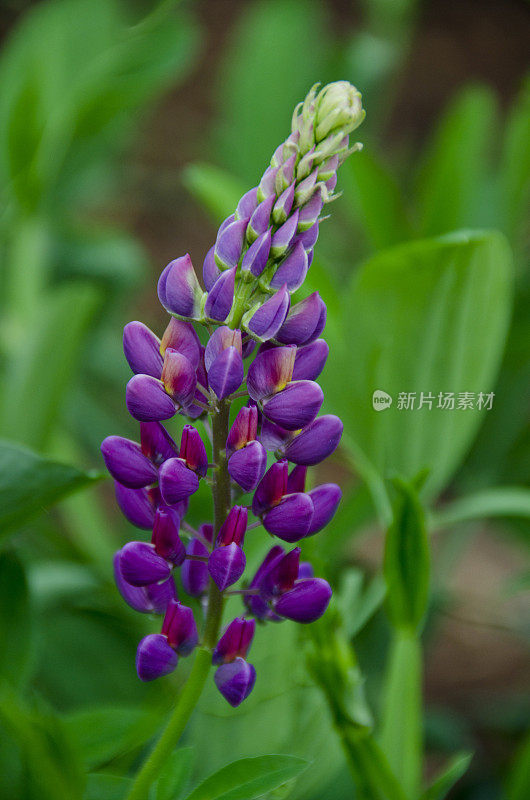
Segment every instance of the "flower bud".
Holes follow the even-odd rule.
[[[257,192],[257,187],[254,187],[247,192],[240,200],[236,209],[235,216],[236,220],[240,220],[244,219],[248,220],[258,205]]]
[[[258,236],[246,252],[243,258],[242,265],[242,270],[251,272],[255,277],[259,277],[265,268],[268,260],[270,251],[272,236],[270,227],[265,232]]]
[[[214,675],[214,680],[217,687],[222,694],[232,707],[237,707],[248,697],[254,686],[256,678],[255,668],[244,660],[238,657],[232,662],[219,666]]]
[[[199,486],[199,479],[196,473],[187,467],[186,463],[181,458],[173,458],[164,462],[161,467],[159,473],[159,485],[162,496],[166,504],[171,505],[187,498],[192,494],[196,492]]]
[[[213,550],[209,557],[208,564],[208,570],[210,575],[221,592],[238,581],[244,571],[246,563],[246,559],[243,551],[239,545],[233,542],[225,546],[220,546]]]
[[[274,258],[278,258],[285,254],[289,247],[296,233],[299,220],[300,210],[296,209],[287,220],[272,236],[271,250],[271,254]]]
[[[314,292],[299,303],[292,306],[283,324],[275,338],[283,344],[294,344],[300,347],[313,341],[319,336],[325,326],[326,318],[326,307],[318,292]]]
[[[287,255],[278,267],[270,283],[271,287],[277,289],[285,284],[290,292],[296,291],[304,283],[308,268],[308,256],[302,243],[298,242]]]
[[[265,449],[261,443],[257,441],[253,441],[241,449],[235,451],[228,459],[228,471],[232,479],[246,492],[253,491],[261,480],[265,472],[267,463],[267,455]]]
[[[293,153],[280,167],[276,175],[275,184],[276,195],[279,196],[291,185],[294,179],[294,170],[296,162],[296,154]]]
[[[234,619],[227,627],[218,642],[213,652],[212,659],[212,663],[216,665],[233,662],[237,657],[245,659],[252,643],[256,625],[255,620],[246,620],[242,617]]]
[[[275,185],[276,181],[276,176],[280,168],[279,165],[274,167],[268,167],[264,173],[259,184],[257,196],[260,203],[272,195],[275,197],[276,193]]]
[[[319,463],[329,456],[337,447],[343,432],[343,423],[339,418],[333,415],[325,415],[317,418],[292,439],[281,449],[285,458],[296,464],[311,466]]]
[[[158,293],[160,301],[169,313],[191,318],[197,318],[200,313],[201,300],[203,293],[198,282],[189,254],[188,254],[169,263],[161,274],[158,284]]]
[[[315,224],[317,224],[324,202],[321,191],[316,191],[308,202],[299,209],[298,226],[298,230],[302,233],[312,229]]]
[[[297,582],[293,588],[280,596],[274,603],[274,609],[279,615],[300,623],[310,623],[315,621],[323,615],[329,603],[332,593],[330,586],[325,580],[318,578],[311,578]]]
[[[246,233],[248,241],[252,242],[263,234],[269,229],[271,222],[271,217],[272,209],[276,200],[276,195],[273,193],[261,202],[257,207],[250,219]]]
[[[177,654],[170,646],[167,641],[166,637],[161,634],[150,634],[142,639],[138,646],[136,660],[136,666],[138,677],[143,681],[150,681],[168,674],[175,670],[178,662],[178,658]]]
[[[283,191],[276,202],[272,211],[272,220],[277,225],[283,224],[288,218],[292,208],[295,197],[295,184],[293,183]]]
[[[315,168],[311,173],[296,185],[295,200],[297,206],[302,206],[310,200],[314,193],[318,178],[318,168]]]
[[[178,513],[168,507],[162,507],[157,510],[153,526],[152,537],[152,543],[157,554],[167,561],[169,561],[176,566],[180,566],[183,562],[185,557],[185,548],[179,536],[180,520]]]
[[[237,266],[242,254],[243,244],[247,225],[249,221],[248,218],[235,220],[218,233],[217,239],[214,250],[215,260],[221,270],[231,269]]]
[[[198,633],[192,609],[175,600],[171,600],[168,604],[161,630],[162,635],[166,636],[169,645],[181,656],[188,656],[198,644]]]
[[[233,303],[234,295],[235,279],[236,267],[234,267],[221,273],[221,274],[208,293],[204,309],[205,315],[210,319],[218,321],[224,321],[230,312]]]
[[[205,477],[207,473],[208,459],[204,443],[198,431],[191,425],[187,424],[183,428],[179,458],[183,460],[188,468],[192,470],[202,477]]]
[[[150,375],[156,378],[160,378],[163,360],[160,351],[160,340],[146,325],[137,321],[133,321],[124,326],[123,339],[123,346],[126,359],[133,372]]]
[[[329,84],[320,91],[315,101],[315,117],[316,125],[315,129],[316,141],[319,142],[333,132],[338,132],[344,136],[350,133],[361,124],[365,116],[362,106],[362,100],[360,92],[353,85],[346,81],[338,81]]]
[[[290,306],[290,296],[287,285],[284,283],[275,294],[264,303],[258,306],[257,310],[251,309],[243,318],[242,325],[250,332],[264,341],[274,337],[284,323]]]
[[[101,443],[101,451],[107,468],[113,478],[128,488],[139,489],[157,481],[157,471],[151,461],[146,457],[137,443],[125,438],[117,436],[109,436]]]
[[[133,586],[144,586],[167,579],[171,573],[171,566],[166,559],[159,555],[152,544],[132,541],[126,544],[119,553],[119,567],[124,580]]]
[[[160,583],[154,583],[139,587],[133,586],[124,579],[120,566],[120,550],[115,554],[113,562],[115,582],[120,593],[123,598],[128,605],[135,610],[142,613],[150,613],[161,614],[165,613],[169,601],[176,597],[176,593],[174,581],[172,576]]]
[[[209,292],[221,274],[221,272],[215,260],[215,246],[212,246],[207,253],[203,263],[203,279],[207,293]]]
[[[329,347],[323,339],[317,339],[317,340],[298,349],[296,355],[293,371],[293,380],[299,380],[303,379],[310,380],[316,380],[324,368],[329,352]]]

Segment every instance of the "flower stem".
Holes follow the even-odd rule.
[[[204,630],[203,645],[197,650],[193,666],[168,723],[156,745],[137,774],[127,800],[145,800],[149,794],[149,788],[157,778],[161,769],[171,752],[176,746],[199,700],[211,666],[211,651],[217,642],[223,609],[223,594],[210,579],[208,607]],[[230,403],[222,402],[217,413],[212,413],[213,445],[213,460],[217,466],[214,470],[212,488],[214,504],[214,527],[217,534],[230,509],[230,480],[224,450],[228,433]]]

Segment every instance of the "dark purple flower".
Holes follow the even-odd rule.
[[[157,481],[157,471],[151,460],[143,453],[141,447],[137,443],[125,438],[117,436],[109,436],[102,442],[101,450],[107,469],[115,480],[129,488],[141,488]]]
[[[157,421],[169,419],[175,415],[177,408],[174,402],[167,392],[162,381],[145,374],[139,374],[130,379],[126,387],[126,405],[131,416],[140,421]]]
[[[167,506],[158,508],[155,517],[152,534],[152,543],[157,554],[167,561],[169,561],[176,566],[180,566],[183,562],[185,557],[185,548],[179,536],[180,522],[180,518],[177,512]]]
[[[231,456],[235,450],[239,450],[257,438],[258,414],[257,406],[244,406],[239,411],[229,431],[226,443],[226,451],[227,457]]]
[[[269,510],[280,502],[287,490],[288,472],[288,464],[286,460],[282,460],[272,464],[259,484],[254,494],[252,506],[252,513],[256,516],[260,516]]]
[[[310,623],[320,618],[324,613],[330,601],[332,593],[330,586],[324,579],[316,578],[310,578],[296,582],[292,589],[280,595],[273,603],[275,611],[281,616],[300,623]]]
[[[124,516],[134,525],[143,529],[151,529],[154,522],[156,506],[148,489],[144,487],[136,489],[126,487],[115,480],[115,494],[117,502]]]
[[[314,292],[302,301],[292,306],[282,326],[276,335],[276,339],[283,344],[294,344],[300,347],[313,341],[318,338],[324,328],[326,320],[326,307],[318,292]]]
[[[233,330],[223,325],[214,331],[206,347],[205,354],[205,366],[210,386],[219,399],[223,399],[238,389],[242,382],[244,372],[242,354],[241,331]]]
[[[313,512],[313,504],[309,495],[305,493],[296,493],[284,496],[280,503],[263,515],[263,525],[268,532],[289,543],[296,542],[305,537],[310,529]]]
[[[231,477],[245,492],[252,491],[258,484],[265,472],[267,463],[267,454],[265,449],[261,443],[257,441],[253,441],[241,449],[237,450],[229,457],[228,464],[228,470]]]
[[[285,388],[263,402],[262,407],[263,414],[276,424],[288,430],[298,430],[305,427],[315,418],[321,407],[324,399],[323,391],[318,384],[312,381],[301,380],[290,382]]]
[[[201,346],[197,333],[190,322],[171,317],[170,321],[163,335],[160,346],[160,350],[163,355],[168,348],[176,351],[186,357],[193,367],[197,368],[200,360]]]
[[[167,637],[168,644],[181,656],[188,656],[198,644],[198,633],[192,609],[182,604],[177,600],[171,600],[168,604],[162,626],[161,633]]]
[[[286,444],[281,450],[285,458],[294,463],[309,466],[319,463],[329,456],[337,447],[343,432],[343,423],[339,418],[333,415],[325,415],[317,418]]]
[[[216,686],[231,706],[236,707],[240,705],[250,694],[254,686],[256,678],[256,672],[254,667],[243,659],[238,657],[232,662],[219,666],[215,673],[214,679]]]
[[[254,636],[256,624],[254,620],[247,620],[243,617],[237,617],[229,624],[220,638],[214,650],[212,657],[212,664],[217,665],[230,662],[238,658],[246,659],[249,650]]]
[[[150,613],[161,614],[165,613],[169,601],[176,598],[176,591],[174,581],[172,576],[163,582],[150,584],[140,587],[134,586],[128,583],[123,576],[120,565],[120,550],[115,554],[113,562],[115,579],[118,590],[127,604],[135,610],[142,613]]]
[[[208,562],[208,570],[212,578],[221,592],[238,581],[244,571],[246,563],[246,559],[243,551],[239,545],[233,542],[225,546],[221,546],[214,549],[210,555]]]
[[[297,348],[293,346],[286,346],[266,350],[258,354],[248,370],[247,385],[250,397],[256,401],[260,401],[284,389],[291,380]]]
[[[205,477],[207,473],[208,459],[205,447],[202,439],[198,431],[192,425],[186,424],[183,429],[179,454],[179,458],[183,460],[188,468],[192,470],[202,477]]]
[[[170,646],[167,641],[166,637],[161,634],[150,634],[142,639],[138,646],[136,660],[136,667],[139,678],[143,681],[150,681],[168,674],[175,670],[178,662],[178,657],[176,652]]]
[[[156,552],[154,545],[145,542],[133,541],[126,544],[119,553],[119,569],[125,581],[133,586],[146,586],[166,579],[171,575],[172,566],[168,561]]]
[[[217,546],[225,546],[234,543],[240,545],[243,543],[248,521],[248,512],[245,506],[235,506],[230,509],[226,519],[221,526],[216,542]]]
[[[171,505],[187,498],[196,492],[199,487],[199,476],[191,469],[189,469],[185,462],[179,458],[173,458],[166,461],[161,467],[159,473],[159,484],[161,493],[165,503]]]
[[[315,380],[320,375],[325,365],[329,352],[329,348],[324,339],[319,339],[298,349],[296,354],[292,380],[302,380],[300,379]]]

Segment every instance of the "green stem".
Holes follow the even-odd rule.
[[[184,686],[168,724],[154,748],[137,774],[127,800],[146,800],[150,787],[157,777],[168,756],[176,746],[199,700],[211,666],[211,650],[217,642],[223,609],[223,594],[210,579],[208,602],[208,610],[205,623],[203,644],[197,651],[192,669]],[[213,460],[216,465],[213,476],[214,526],[217,534],[230,509],[230,481],[224,449],[228,432],[230,405],[223,401],[218,412],[212,415],[213,443]]]

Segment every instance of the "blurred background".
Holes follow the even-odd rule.
[[[156,3],[110,0],[3,1],[0,13],[0,307],[0,602],[0,798],[77,798],[84,771],[125,775],[161,723],[183,676],[141,686],[134,671],[135,642],[154,626],[125,607],[112,583],[111,555],[132,533],[114,505],[112,487],[101,476],[100,441],[111,433],[136,436],[123,404],[128,369],[121,351],[121,329],[128,320],[140,319],[160,333],[167,317],[157,302],[155,283],[166,262],[189,251],[198,272],[219,224],[245,190],[256,184],[277,144],[288,134],[292,109],[314,83],[346,78],[360,88],[368,117],[357,134],[365,146],[339,172],[340,198],[321,227],[318,259],[308,278],[328,302],[331,355],[323,377],[328,409],[344,416],[346,439],[329,468],[346,493],[342,509],[312,554],[338,590],[347,638],[354,642],[369,701],[377,708],[389,636],[379,579],[385,512],[377,497],[389,469],[431,467],[425,502],[433,521],[432,604],[425,632],[426,776],[432,776],[454,751],[473,751],[471,767],[449,796],[469,800],[521,800],[530,796],[528,605],[530,340],[528,271],[530,147],[530,5],[524,0],[206,0]],[[494,256],[479,247],[475,258],[491,261],[488,297],[469,312],[463,286],[430,308],[419,295],[415,331],[420,339],[439,309],[455,324],[470,312],[468,337],[440,340],[449,360],[459,351],[466,366],[482,365],[462,389],[495,391],[493,410],[427,435],[419,427],[399,430],[380,470],[357,404],[365,378],[355,308],[377,319],[385,313],[385,289],[352,283],[362,264],[390,264],[397,249],[468,229],[498,231],[495,247],[511,276],[506,287]],[[308,757],[313,766],[281,796],[313,800],[356,796],[322,699],[300,656],[299,632],[290,623],[261,631],[255,646],[261,686],[237,713],[208,691],[185,738],[197,750],[192,777],[203,777],[236,757],[283,751]],[[397,340],[392,363],[413,357],[419,341],[400,351],[402,331],[380,322],[387,338]],[[197,523],[208,515],[207,497],[199,497],[190,512]],[[402,458],[413,437],[417,464]],[[437,254],[430,266],[444,269],[444,256]],[[416,288],[398,280],[397,292]]]

